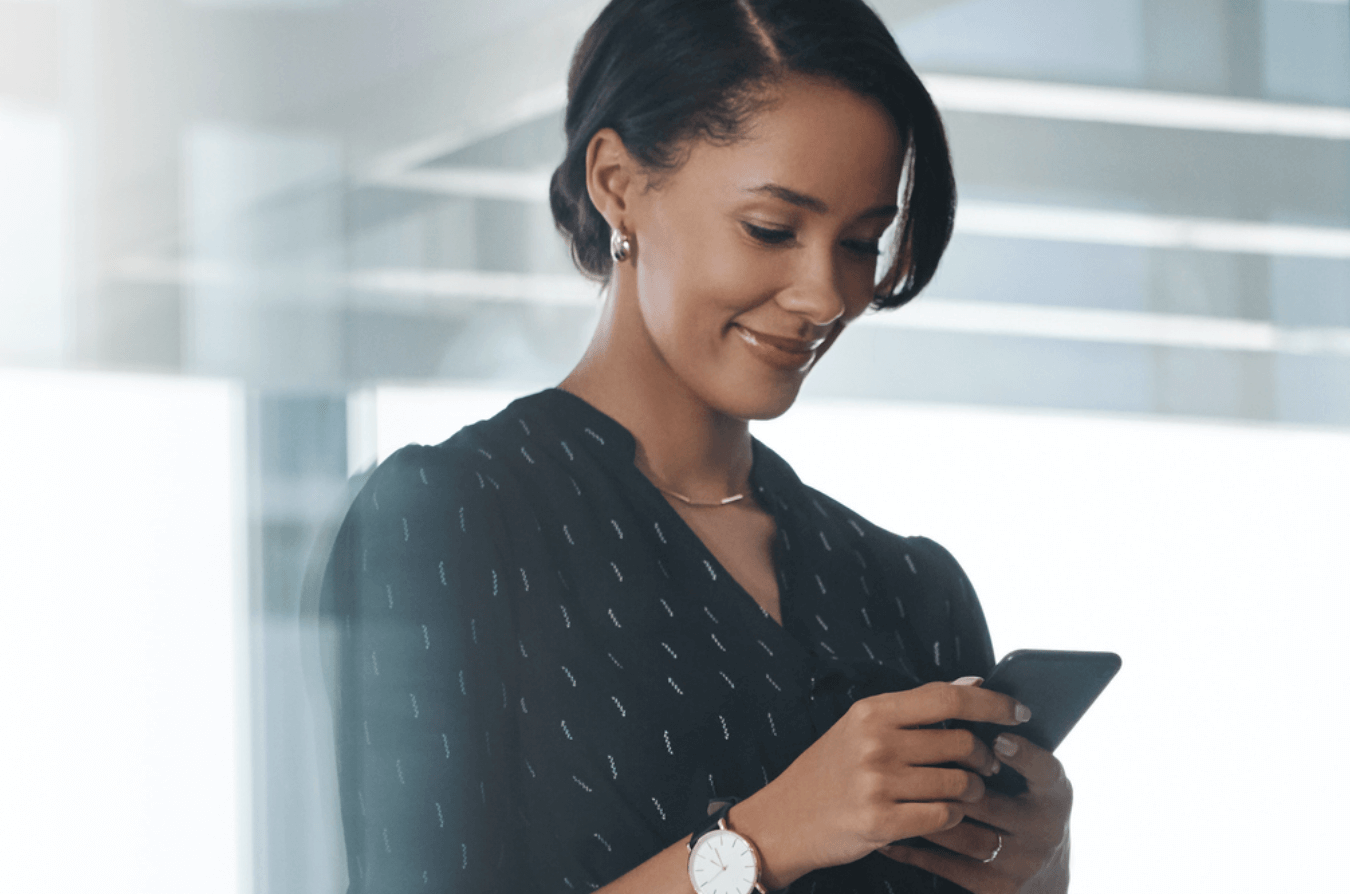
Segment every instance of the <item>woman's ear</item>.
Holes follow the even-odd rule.
[[[586,187],[592,203],[613,229],[619,229],[626,213],[630,210],[628,200],[632,196],[638,179],[636,161],[629,154],[618,133],[610,127],[597,131],[588,144],[586,160]]]

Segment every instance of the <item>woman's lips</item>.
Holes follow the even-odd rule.
[[[811,341],[780,337],[752,330],[738,324],[734,328],[743,341],[758,358],[772,366],[783,370],[804,371],[816,360],[815,350],[824,342],[824,338]]]

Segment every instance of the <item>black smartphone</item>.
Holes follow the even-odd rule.
[[[983,688],[1012,696],[1031,710],[1032,718],[1026,723],[1010,727],[995,724],[952,721],[950,725],[968,728],[989,744],[1001,731],[1008,729],[1052,752],[1059,745],[1113,678],[1121,666],[1121,656],[1110,652],[1040,650],[1016,650],[1002,659],[982,684]],[[999,773],[985,779],[988,788],[1013,796],[1026,790],[1025,779],[1015,771],[1004,765]]]

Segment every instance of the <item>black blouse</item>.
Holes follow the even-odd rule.
[[[635,440],[623,426],[571,393],[552,389],[515,401],[494,418],[467,427],[439,446],[405,446],[377,468],[347,514],[327,569],[322,603],[338,620],[336,724],[341,800],[352,892],[573,892],[605,885],[705,823],[710,796],[747,797],[776,777],[860,697],[989,671],[994,660],[982,612],[967,579],[950,554],[931,540],[891,535],[800,482],[785,461],[755,440],[751,489],[777,526],[774,553],[780,589],[781,627],[730,575],[634,464]],[[792,885],[793,892],[888,892],[961,890],[926,873],[872,853],[856,863],[814,871]]]

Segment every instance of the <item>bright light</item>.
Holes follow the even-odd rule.
[[[1229,219],[1184,217],[1086,208],[968,200],[959,203],[955,225],[958,233],[1049,241],[1304,257],[1350,258],[1350,228],[1291,225]]]
[[[1221,350],[1350,355],[1350,327],[1280,328],[1266,321],[1193,315],[1123,311],[1085,307],[1066,307],[951,300],[922,300],[905,307],[903,312],[872,313],[859,319],[858,325],[937,331],[977,333],[1111,343],[1139,344]]]
[[[1303,105],[1192,94],[934,73],[921,77],[941,110],[1166,128],[1342,140],[1350,139],[1350,109],[1325,106]]]
[[[0,835],[6,842],[5,885],[8,890],[78,894],[106,890],[156,894],[241,894],[250,890],[249,807],[245,574],[239,501],[243,499],[240,395],[226,383],[179,378],[0,371],[0,411],[5,421],[0,462],[8,474],[1,506],[0,623],[6,642],[0,653],[0,703],[4,703],[6,733],[0,741]]]

